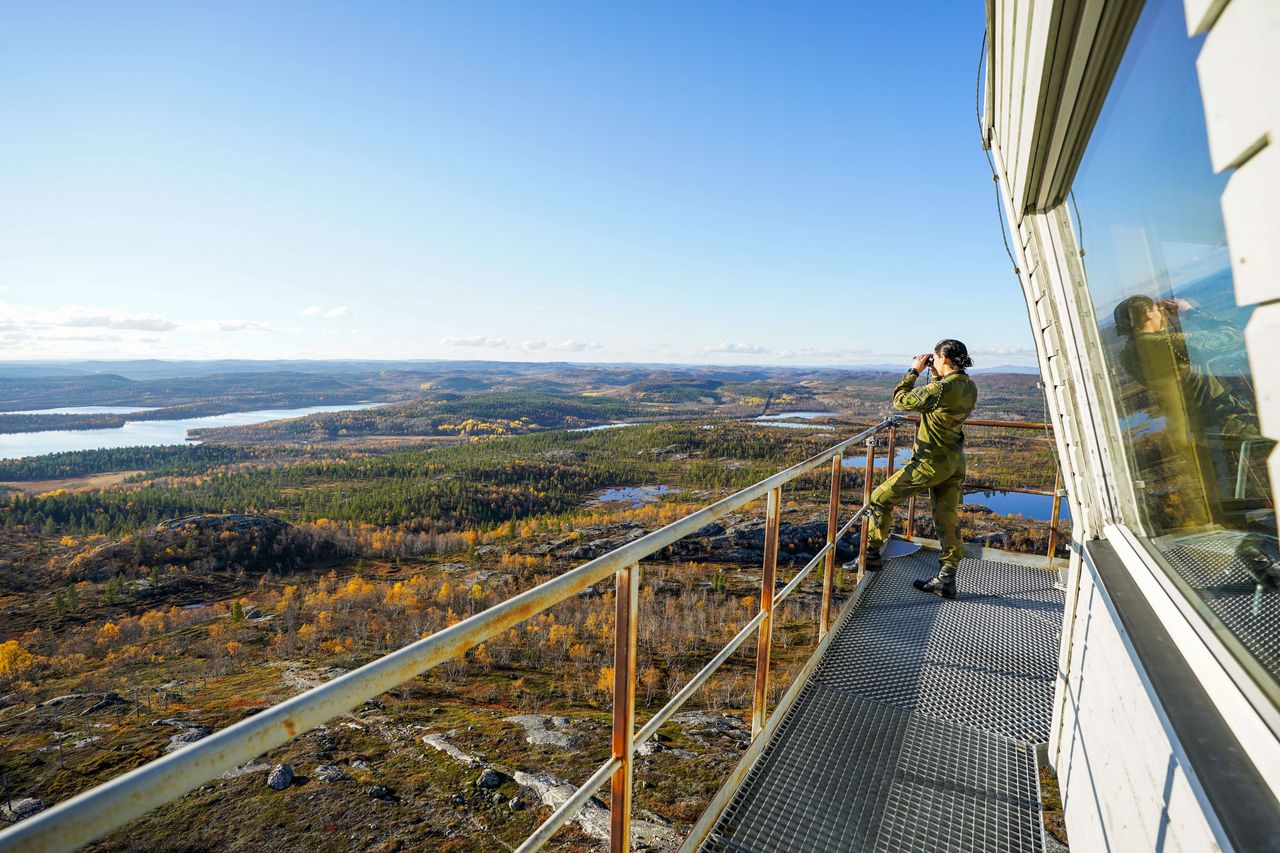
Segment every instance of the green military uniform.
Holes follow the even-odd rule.
[[[950,581],[963,555],[963,545],[959,530],[959,507],[962,501],[965,465],[963,424],[976,405],[978,389],[966,373],[958,371],[915,388],[918,374],[910,369],[894,389],[893,405],[897,410],[920,413],[921,417],[912,458],[906,465],[874,490],[871,498],[867,547],[877,553],[891,532],[893,521],[892,507],[902,504],[911,496],[929,490],[932,502],[933,516],[941,545],[940,578]]]
[[[1238,330],[1200,312],[1208,328],[1187,332],[1176,327],[1134,334],[1120,353],[1120,361],[1128,373],[1151,393],[1156,413],[1165,418],[1162,433],[1168,448],[1159,463],[1160,476],[1153,470],[1146,476],[1148,488],[1177,496],[1179,500],[1163,502],[1160,520],[1166,529],[1190,528],[1223,521],[1222,498],[1232,494],[1234,479],[1227,467],[1226,446],[1239,447],[1239,440],[1260,436],[1252,406],[1237,399],[1219,377],[1193,360],[1190,354],[1193,345],[1200,359],[1209,362],[1215,357],[1235,355],[1243,350],[1243,340]]]

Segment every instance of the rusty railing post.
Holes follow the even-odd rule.
[[[612,755],[622,762],[611,778],[611,822],[610,845],[611,853],[628,853],[631,817],[636,658],[640,568],[637,563],[616,572],[616,596]]]
[[[1060,470],[1056,473],[1053,493],[1052,510],[1048,548],[1048,561],[1047,568],[1052,568],[1056,549],[1060,516],[1062,483]]]
[[[766,615],[759,628],[758,637],[755,687],[752,720],[752,740],[762,731],[767,717],[767,708],[775,581],[781,508],[781,487],[776,487],[768,491],[765,533],[764,556],[761,585],[761,609]]]
[[[889,427],[888,435],[887,462],[886,478],[890,477],[894,474],[896,465],[896,425]]]
[[[874,465],[875,437],[866,439],[866,450],[864,474],[863,503],[864,508],[870,503],[872,491],[872,480]],[[860,574],[865,573],[867,546],[867,540],[869,528],[869,514],[864,513],[861,523],[860,534],[859,560],[858,564]]]
[[[827,539],[828,549],[825,560],[819,627],[819,641],[823,638],[829,630],[832,590],[836,552],[835,538],[839,528],[839,507],[842,472],[842,454],[838,454],[832,458],[832,464]]]
[[[909,540],[913,540],[915,533],[916,503],[916,496],[912,495],[908,501],[908,516],[905,539]]]

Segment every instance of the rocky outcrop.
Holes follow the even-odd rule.
[[[511,778],[523,788],[532,793],[542,805],[553,810],[564,804],[577,791],[574,784],[542,772],[530,773],[515,770],[510,776],[450,743],[442,733],[423,736],[424,742],[464,765],[485,768],[475,783],[476,787],[492,790]],[[671,827],[652,820],[635,819],[632,823],[633,844],[640,850],[673,851],[679,847],[680,837]],[[572,819],[588,834],[599,840],[607,842],[610,834],[610,811],[594,800],[588,800]],[[518,796],[507,802],[510,810],[521,810],[526,807],[525,798]],[[455,804],[466,805],[468,798],[459,793],[452,798]],[[494,791],[498,803],[504,799]]]
[[[151,725],[165,725],[183,729],[179,733],[172,736],[169,743],[165,748],[166,752],[176,751],[209,735],[211,731],[208,727],[191,723],[175,718],[164,718],[153,721]]]
[[[348,780],[352,778],[339,767],[335,765],[325,764],[316,767],[315,774],[316,779],[322,782],[329,783],[333,783]]]
[[[32,816],[44,810],[45,804],[41,799],[28,797],[0,803],[0,820],[10,823],[15,823]]]
[[[234,513],[221,515],[202,514],[163,521],[150,530],[105,543],[76,558],[76,579],[100,582],[140,566],[164,563],[184,565],[199,572],[238,570],[288,569],[321,556],[334,547],[329,542],[300,534],[291,524],[273,516]]]
[[[656,553],[655,559],[695,562],[737,563],[758,566],[763,560],[765,535],[763,519],[754,518],[708,525]],[[580,529],[573,534],[534,549],[531,553],[578,561],[590,560],[642,537],[647,531],[636,524],[627,523],[613,526],[594,526]],[[802,523],[783,521],[779,531],[779,562],[784,565],[802,565],[826,544],[827,524],[824,514]],[[838,544],[836,558],[842,562],[857,557],[857,538],[848,536]]]
[[[568,731],[570,723],[566,717],[537,714],[526,714],[504,718],[505,722],[516,723],[526,730],[526,742],[535,745],[543,745],[569,749],[573,742]]]

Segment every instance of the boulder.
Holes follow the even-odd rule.
[[[475,781],[475,785],[483,789],[494,789],[502,785],[504,781],[504,776],[491,768],[486,768]]]
[[[291,766],[286,764],[277,764],[270,771],[267,778],[267,785],[276,790],[283,790],[289,787],[293,780],[294,776],[293,770]]]

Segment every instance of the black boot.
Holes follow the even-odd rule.
[[[927,580],[917,580],[912,583],[913,587],[923,592],[937,595],[949,599],[954,599],[956,595],[954,579],[954,570],[949,572],[944,568],[937,577]]]
[[[879,549],[869,548],[866,553],[863,567],[865,571],[877,571],[883,568],[883,559]]]

